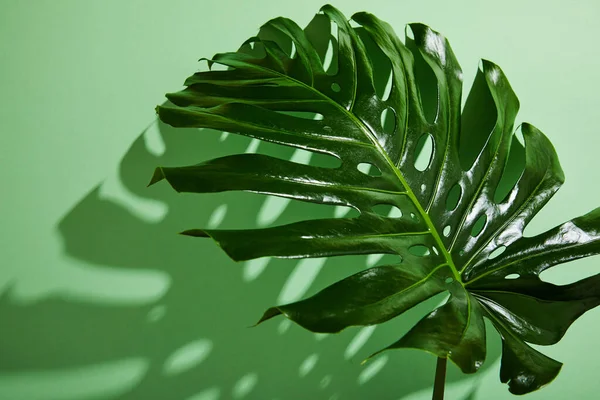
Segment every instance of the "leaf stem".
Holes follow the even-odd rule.
[[[444,398],[445,381],[446,377],[447,362],[447,358],[438,357],[437,360],[435,378],[434,383],[434,387],[432,400],[443,400]]]

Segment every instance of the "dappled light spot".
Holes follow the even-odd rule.
[[[335,82],[331,84],[331,89],[335,92],[337,93],[341,91],[341,87],[337,82],[336,84]]]
[[[448,211],[452,211],[456,209],[462,196],[462,188],[459,184],[455,184],[450,190],[448,193],[446,200],[446,210]]]
[[[334,211],[334,217],[336,218],[340,218],[345,216],[350,212],[353,210],[356,211],[352,207],[342,206],[335,206]]]
[[[471,236],[473,237],[477,237],[483,230],[486,224],[487,220],[487,216],[486,214],[482,214],[476,221],[473,226],[471,232]]]
[[[394,205],[388,204],[378,204],[374,206],[373,205],[372,210],[373,212],[381,216],[392,218],[399,218],[403,215],[400,209]]]
[[[157,157],[161,156],[165,153],[166,147],[165,143],[159,129],[159,121],[155,120],[143,133],[143,137],[145,146],[149,153]]]
[[[328,387],[331,383],[332,379],[332,375],[327,375],[323,377],[319,383],[319,387],[322,389],[324,389]]]
[[[248,154],[251,154],[256,153],[257,150],[260,143],[260,140],[255,138],[253,138],[248,145],[245,151],[244,152]]]
[[[154,323],[157,322],[163,318],[166,314],[167,309],[165,305],[158,305],[154,307],[148,312],[147,317],[148,322]]]
[[[520,278],[520,274],[514,273],[512,274],[507,275],[506,274],[505,279],[507,279],[511,280]]]
[[[25,372],[14,371],[10,373],[0,374],[0,399],[13,400],[29,400],[42,399],[65,400],[107,398],[120,398],[137,386],[146,374],[149,367],[149,362],[142,358],[130,358],[93,365],[77,366],[70,368],[56,368],[44,370],[29,370]]]
[[[415,149],[414,160],[414,167],[419,171],[425,171],[429,166],[433,157],[434,145],[433,137],[427,133],[422,135],[418,141]]]
[[[396,114],[393,108],[387,107],[381,114],[381,120],[380,120],[383,131],[387,134],[394,134],[396,127]]]
[[[209,218],[208,222],[207,223],[207,228],[210,229],[215,229],[221,224],[225,217],[227,212],[227,204],[221,204],[215,209]]]
[[[371,254],[367,256],[366,265],[367,267],[371,267],[381,261],[381,265],[393,265],[400,264],[403,260],[401,256],[396,254],[381,254],[377,253],[375,254]]]
[[[398,218],[402,217],[403,214],[401,210],[396,206],[392,206],[387,216],[390,218]]]
[[[314,368],[319,359],[319,355],[315,353],[308,356],[301,364],[299,368],[299,375],[300,377],[304,377],[310,373]]]
[[[232,390],[232,397],[235,399],[241,399],[247,396],[253,390],[257,383],[258,379],[258,375],[255,373],[249,373],[238,380],[235,384]]]
[[[292,323],[289,319],[282,319],[277,328],[277,330],[278,334],[282,335],[283,334],[291,327]]]
[[[426,186],[425,184],[421,184],[420,189],[422,194],[423,193],[426,191]]]
[[[501,245],[489,254],[488,259],[492,260],[493,259],[499,256],[506,250],[506,246]]]
[[[243,281],[249,282],[255,280],[264,271],[270,260],[271,259],[267,257],[260,258],[251,260],[245,262],[243,268]]]
[[[367,256],[366,265],[369,267],[371,267],[375,265],[384,255],[382,254],[371,254]]]
[[[287,304],[298,300],[307,292],[326,261],[326,258],[307,258],[299,261],[284,284],[277,301],[280,304]]]
[[[212,340],[204,339],[199,339],[183,346],[176,350],[168,357],[163,366],[163,373],[168,376],[176,375],[191,369],[203,362],[208,356],[213,346]]]
[[[413,245],[409,248],[409,252],[414,255],[419,257],[423,257],[428,256],[431,254],[430,249],[426,246],[418,244],[419,245]]]
[[[372,164],[368,163],[360,163],[357,165],[357,169],[361,172],[366,175],[373,176],[381,176],[382,174],[378,167]]]
[[[368,364],[365,368],[359,375],[357,381],[359,385],[363,385],[375,377],[383,368],[387,364],[388,360],[388,355],[383,355],[378,357],[373,361]]]
[[[218,400],[220,397],[221,391],[218,387],[214,387],[202,391],[186,399],[187,400]]]
[[[346,349],[344,354],[344,358],[348,360],[355,356],[358,352],[364,345],[371,336],[376,328],[373,324],[372,326],[368,326],[361,328],[348,345]]]
[[[446,225],[443,229],[443,234],[445,237],[449,237],[451,232],[451,227],[450,225]]]
[[[285,198],[274,196],[270,196],[265,199],[258,213],[256,222],[259,227],[264,227],[269,225],[275,222],[283,213],[289,204],[291,200],[287,198]]]
[[[419,218],[415,213],[411,212],[410,215],[411,219],[415,221],[415,222],[419,222],[420,219]]]
[[[323,119],[323,115],[319,113],[300,111],[277,111],[277,113],[286,115],[291,116],[297,118],[311,120],[321,120]]]

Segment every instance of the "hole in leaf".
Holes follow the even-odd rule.
[[[380,176],[382,175],[380,170],[374,165],[369,163],[362,163],[358,164],[357,169],[364,174],[371,176]]]
[[[505,279],[511,279],[511,280],[520,278],[520,274],[514,273],[512,274],[508,274],[510,275],[505,276]]]
[[[372,66],[373,72],[374,87],[377,95],[382,100],[386,98],[385,92],[387,83],[388,83],[392,68],[392,65],[389,59],[373,39],[370,33],[365,29],[361,27],[355,31],[362,41],[368,54],[368,56]]]
[[[506,250],[506,246],[501,246],[492,251],[488,257],[490,260],[495,258],[499,256]]]
[[[393,83],[393,76],[394,76],[392,71],[391,70],[385,87],[384,92],[381,98],[383,101],[387,101],[388,100],[390,96]]]
[[[414,59],[413,69],[418,91],[420,96],[421,104],[426,120],[430,123],[434,123],[438,110],[438,81],[436,76],[432,69],[423,57],[420,51],[417,47],[414,40],[410,38],[409,34],[412,29],[408,26],[405,42],[406,47],[412,52]]]
[[[338,25],[331,20],[330,27],[330,38],[327,51],[325,56],[324,65],[325,70],[328,75],[333,76],[337,74],[338,72]],[[328,56],[330,53],[330,62]]]
[[[439,253],[438,249],[434,246],[432,246],[432,248],[433,252],[437,255],[439,255]]]
[[[462,195],[462,189],[460,185],[459,184],[455,184],[450,190],[447,197],[446,202],[446,209],[447,211],[451,211],[455,210],[458,205]]]
[[[337,83],[332,83],[331,85],[331,89],[335,92],[337,93],[341,91],[341,86]]]
[[[238,50],[238,52],[247,54],[255,58],[260,59],[265,58],[266,54],[265,48],[263,43],[255,41],[250,41],[242,45]]]
[[[487,216],[486,214],[482,214],[476,221],[472,228],[471,232],[471,236],[473,237],[477,237],[482,231],[487,221]]]
[[[216,62],[213,62],[210,66],[210,70],[213,71],[225,71],[230,70],[230,67],[227,66]],[[231,69],[233,69],[232,67]]]
[[[453,278],[449,277],[447,278],[446,278],[444,282],[447,284],[449,284],[453,282],[454,280]]]
[[[445,237],[449,237],[449,236],[451,232],[451,227],[450,225],[446,225],[443,229],[443,234]]]
[[[394,218],[398,218],[402,216],[402,213],[400,209],[394,205],[386,204],[378,204],[373,207],[372,206],[372,211],[379,215],[386,217]]]
[[[480,154],[496,124],[497,118],[497,108],[489,89],[485,76],[481,68],[477,73],[471,89],[464,105],[461,118],[461,127],[459,137],[459,157],[461,166],[465,171],[470,170],[477,158]],[[484,113],[480,110],[486,110]]]
[[[525,166],[525,150],[523,145],[518,138],[520,131],[511,139],[511,145],[504,169],[500,180],[494,194],[494,200],[497,204],[503,202],[507,197],[523,173]]]
[[[396,115],[394,110],[390,106],[382,111],[381,118],[381,123],[383,130],[386,134],[394,134],[396,127]]]
[[[337,63],[333,63],[334,45],[333,39],[328,42],[328,47],[323,62],[323,66],[324,72],[325,70],[328,75],[334,75],[336,74],[332,72],[334,64],[337,68]]]
[[[426,133],[427,134],[422,135],[417,143],[415,151],[415,158],[414,167],[419,171],[425,171],[429,166],[431,162],[433,154],[434,146],[433,139],[430,134]]]
[[[419,220],[418,216],[414,213],[412,212],[411,211],[410,216],[414,221],[418,222]]]
[[[419,257],[423,257],[428,256],[431,254],[429,248],[423,245],[414,245],[409,248],[409,252],[414,255]]]
[[[421,190],[421,192],[425,192],[426,188],[426,185],[424,184],[422,184],[420,188]]]
[[[597,265],[592,258],[582,258],[577,260],[569,261],[569,268],[549,268],[543,271],[539,276],[542,281],[558,285],[568,285],[593,276],[597,274]]]
[[[334,65],[337,70],[337,25],[324,14],[316,14],[309,24],[305,27],[304,32],[307,38],[313,46],[322,63],[324,72],[334,68]],[[331,35],[324,35],[328,30]],[[335,74],[334,71],[330,76]]]
[[[292,54],[293,50],[292,51],[293,43],[291,37],[285,34],[280,30],[271,24],[264,24],[260,29],[257,36],[264,41],[269,41],[273,42],[286,54]]]

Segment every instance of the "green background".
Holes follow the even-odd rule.
[[[199,68],[197,58],[235,49],[269,19],[283,14],[305,26],[322,5],[321,1],[240,1],[18,1],[0,0],[0,163],[3,176],[0,205],[0,400],[71,399],[140,399],[207,400],[238,399],[429,399],[435,358],[418,351],[394,351],[361,367],[362,358],[395,340],[441,299],[437,298],[378,328],[350,329],[336,336],[315,335],[277,320],[249,329],[267,306],[308,295],[366,265],[366,257],[347,257],[326,262],[277,260],[268,263],[233,264],[211,242],[174,235],[180,230],[202,226],[249,227],[284,223],[310,215],[327,215],[329,208],[273,201],[257,195],[228,194],[209,196],[176,195],[164,185],[145,188],[156,165],[183,165],[224,154],[253,150],[255,144],[246,139],[195,130],[177,131],[155,122],[154,107],[164,101],[164,93],[181,89],[184,78]],[[463,68],[466,94],[482,57],[502,66],[521,102],[520,121],[529,121],[551,137],[568,179],[561,190],[532,223],[526,233],[540,232],[600,205],[600,188],[597,184],[598,116],[600,5],[597,1],[346,1],[331,2],[348,16],[364,9],[391,23],[401,35],[406,22],[423,22],[446,35]],[[596,338],[600,308],[581,316],[560,343],[542,351],[566,364],[554,383],[527,399],[595,399],[599,388]],[[448,377],[448,399],[513,399],[499,379],[499,338],[490,334],[490,350],[484,370],[474,376],[464,376],[451,365]],[[550,282],[567,283],[598,272],[597,259],[585,259],[559,267],[542,274]],[[260,144],[257,151],[276,151]],[[276,150],[290,158],[291,150]]]

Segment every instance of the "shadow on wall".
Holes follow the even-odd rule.
[[[103,273],[129,277],[131,288],[113,287],[98,280],[105,298],[79,299],[56,297],[31,305],[14,305],[6,294],[0,298],[0,314],[10,325],[0,345],[0,375],[18,377],[14,393],[27,393],[27,400],[51,398],[64,399],[142,399],[146,400],[299,399],[399,399],[432,386],[436,358],[422,351],[391,351],[361,366],[360,362],[371,353],[395,341],[444,298],[439,296],[378,327],[353,328],[336,335],[315,335],[281,318],[250,329],[267,307],[308,296],[338,280],[373,264],[374,259],[361,256],[303,260],[262,259],[240,264],[231,261],[212,241],[176,235],[184,229],[201,227],[244,228],[282,224],[308,218],[329,218],[340,211],[329,206],[315,205],[245,193],[225,193],[210,195],[177,194],[165,183],[146,188],[155,166],[187,165],[229,154],[257,151],[303,163],[310,159],[300,151],[209,130],[177,129],[156,122],[136,139],[119,166],[121,194],[103,195],[103,185],[98,185],[58,223],[67,256],[83,262],[81,268],[100,269]],[[128,290],[139,290],[133,277],[142,275],[146,271],[161,271],[168,289],[160,298],[133,303],[123,300]],[[491,367],[500,354],[499,342],[492,338],[485,368]],[[450,365],[448,383],[459,382],[467,377]],[[319,29],[331,30],[317,17],[309,26],[314,38]],[[462,398],[473,399],[477,383],[469,381]],[[323,41],[322,54],[327,50],[329,39]],[[385,85],[387,75],[379,80]]]

